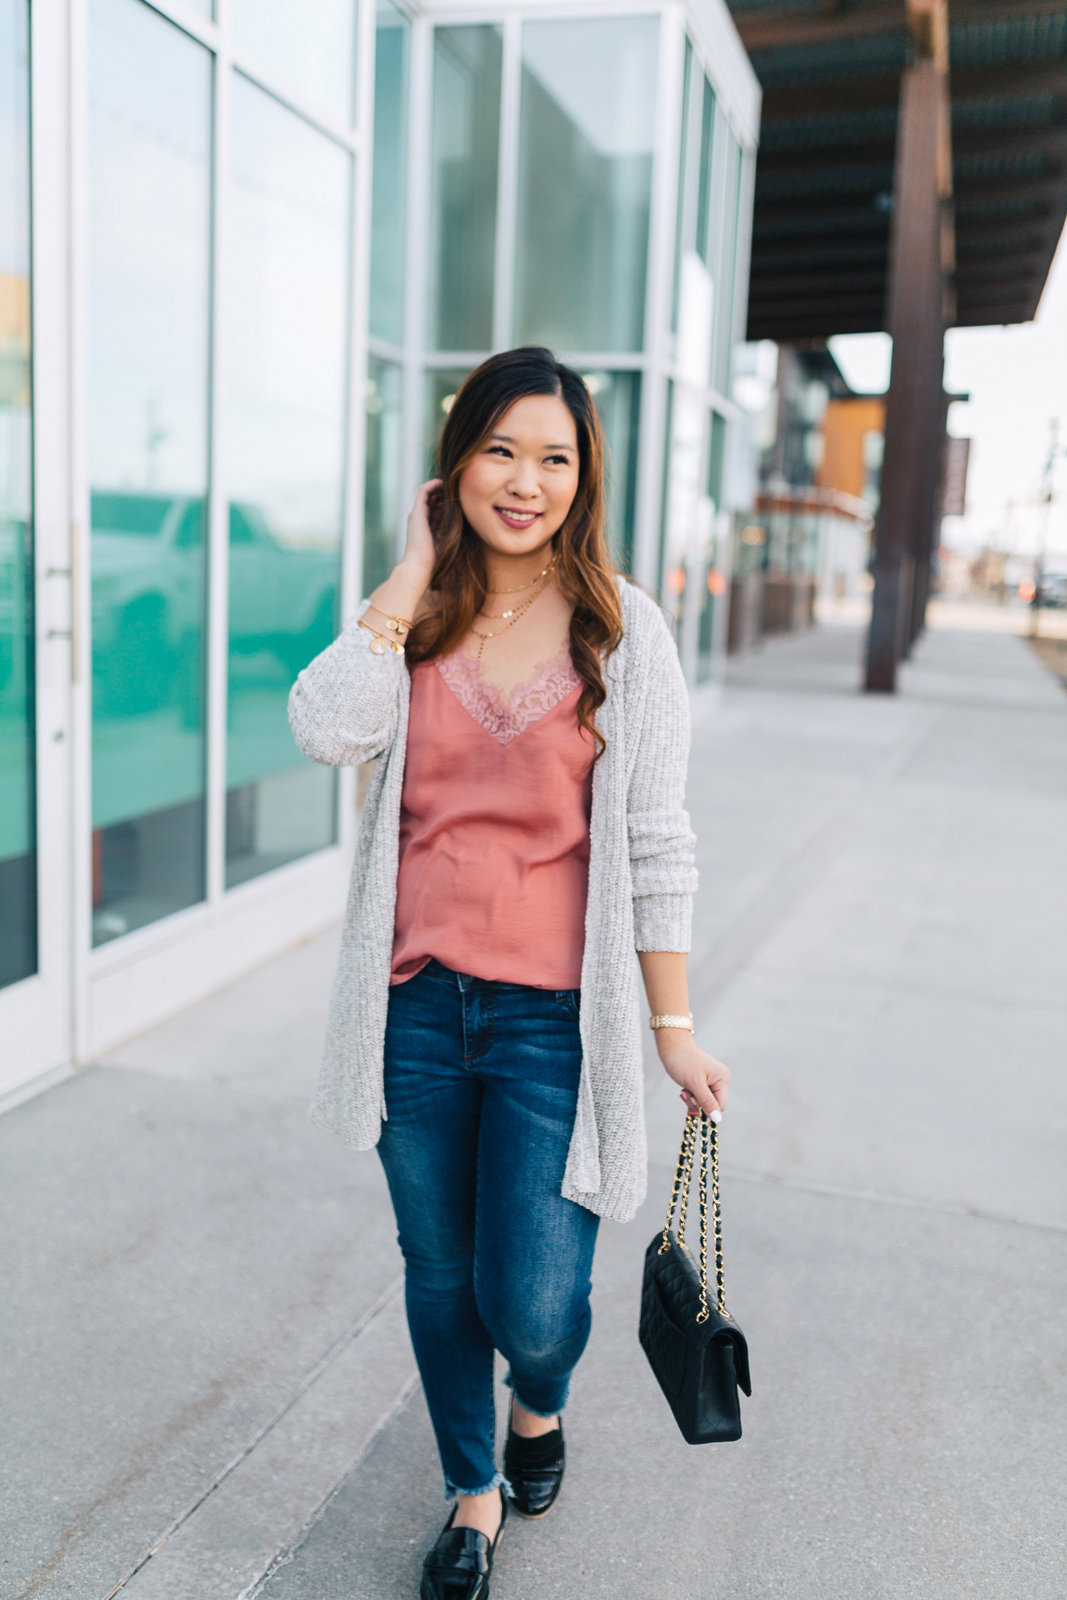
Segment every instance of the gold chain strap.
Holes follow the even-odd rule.
[[[710,1161],[712,1180],[712,1210],[717,1303],[717,1308],[721,1316],[728,1318],[730,1314],[726,1308],[725,1297],[725,1277],[722,1238],[722,1227],[720,1203],[717,1128],[716,1124],[709,1122],[710,1134]]]
[[[687,1116],[683,1133],[680,1151],[661,1242],[658,1253],[666,1253],[671,1247],[669,1234],[684,1180],[687,1199],[689,1185],[688,1174],[691,1167],[695,1130],[694,1120]],[[684,1206],[682,1213],[681,1233],[684,1239]]]
[[[710,1165],[717,1311],[723,1318],[730,1318],[725,1301],[725,1283],[719,1181],[717,1126],[702,1111],[699,1118],[700,1158],[698,1173],[698,1193],[700,1220],[699,1274],[701,1308],[695,1321],[705,1322],[710,1314],[707,1296],[708,1248],[708,1171]],[[679,1219],[677,1243],[684,1248],[687,1205],[697,1144],[698,1117],[686,1116],[678,1160],[661,1241],[658,1253],[663,1254],[671,1248],[670,1230],[677,1209]]]
[[[700,1273],[700,1293],[701,1309],[696,1318],[698,1324],[707,1320],[709,1316],[707,1293],[707,1182],[708,1152],[708,1128],[715,1125],[709,1123],[705,1114],[701,1113],[701,1158],[698,1177],[700,1234],[700,1249],[699,1253]]]

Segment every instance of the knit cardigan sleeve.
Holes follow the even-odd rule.
[[[635,946],[638,951],[688,952],[691,942],[692,900],[697,882],[694,854],[695,841],[684,802],[690,738],[690,712],[688,692],[676,650],[665,623],[657,613],[654,619],[647,658],[643,665],[644,695],[627,798],[628,839],[633,889]]]
[[[308,758],[332,766],[353,765],[372,760],[392,744],[397,731],[400,697],[406,668],[403,656],[391,651],[379,656],[369,649],[370,633],[358,627],[358,617],[366,607],[366,601],[337,638],[300,673],[289,694],[288,709],[290,725],[297,745]]]

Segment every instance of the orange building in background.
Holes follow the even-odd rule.
[[[815,473],[817,487],[834,490],[870,502],[872,513],[877,504],[881,462],[881,442],[884,438],[885,410],[884,398],[878,396],[858,396],[845,398],[830,398],[822,422],[823,448],[822,460]]]

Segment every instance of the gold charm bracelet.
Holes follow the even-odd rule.
[[[390,649],[395,653],[401,655],[405,654],[404,645],[397,639],[388,639],[360,617],[357,621],[357,625],[369,632],[372,636],[369,646],[370,652],[380,656],[386,654]]]

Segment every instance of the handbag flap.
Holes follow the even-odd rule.
[[[747,1341],[743,1332],[732,1316],[723,1317],[709,1296],[707,1320],[696,1324],[696,1315],[700,1308],[700,1283],[697,1269],[686,1248],[679,1245],[673,1230],[668,1235],[670,1248],[661,1255],[662,1234],[655,1235],[646,1252],[646,1271],[654,1272],[672,1318],[679,1328],[688,1329],[695,1340],[705,1347],[716,1341],[727,1341],[732,1344],[738,1385],[746,1396],[751,1397],[751,1380]]]

